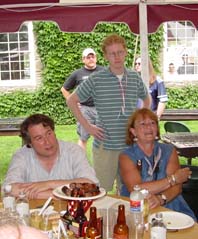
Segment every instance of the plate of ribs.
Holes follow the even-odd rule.
[[[60,186],[53,190],[53,193],[56,197],[69,200],[94,200],[102,197],[105,196],[106,192],[104,188],[101,188],[95,184],[87,183],[71,183],[66,185]]]

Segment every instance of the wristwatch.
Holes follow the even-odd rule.
[[[164,206],[167,202],[167,198],[166,195],[165,195],[161,193],[159,194],[161,198],[163,200],[163,204]]]

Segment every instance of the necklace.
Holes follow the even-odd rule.
[[[153,177],[155,172],[156,173],[157,173],[159,169],[159,166],[158,166],[160,158],[161,158],[161,148],[159,148],[158,151],[157,155],[154,155],[153,158],[153,162],[151,163],[149,159],[145,156],[144,158],[148,165],[148,171],[147,171],[150,178],[154,179]]]

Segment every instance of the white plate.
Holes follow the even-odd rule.
[[[171,230],[175,230],[188,228],[193,226],[194,224],[194,219],[189,216],[185,214],[177,212],[167,211],[165,212],[161,212],[163,215],[163,220],[166,225],[167,229]],[[149,223],[151,223],[153,218],[155,218],[155,214],[153,214],[149,216]]]
[[[53,194],[58,197],[63,199],[72,200],[94,200],[102,197],[105,196],[106,192],[104,188],[100,188],[99,191],[100,189],[100,193],[98,195],[90,197],[75,197],[67,196],[62,192],[62,188],[65,186],[61,186],[53,190]]]

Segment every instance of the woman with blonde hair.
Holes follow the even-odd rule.
[[[163,81],[160,77],[156,75],[152,62],[149,57],[149,62],[148,60],[149,66],[149,92],[151,96],[152,99],[151,110],[157,114],[159,120],[163,113],[166,105],[167,100],[168,102],[168,97],[167,95],[165,86]],[[141,64],[141,59],[139,55],[135,60],[135,64],[134,68],[137,72],[141,74],[142,65]],[[141,108],[141,101],[138,101],[138,108]]]

